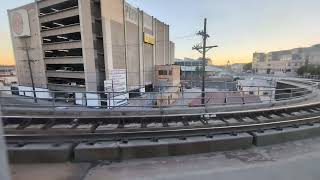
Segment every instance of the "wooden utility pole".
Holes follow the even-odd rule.
[[[210,36],[207,33],[207,20],[205,17],[204,22],[204,27],[203,31],[199,31],[197,34],[197,35],[202,36],[203,42],[202,41],[203,45],[201,46],[202,45],[197,45],[192,48],[194,50],[196,50],[201,53],[203,57],[202,58],[203,61],[202,66],[202,92],[201,101],[202,105],[205,105],[205,76],[206,70],[205,72],[206,62],[206,52],[213,48],[217,47],[219,46],[207,46],[207,40]]]

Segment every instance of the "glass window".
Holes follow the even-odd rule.
[[[159,75],[167,75],[167,71],[165,70],[159,70]]]

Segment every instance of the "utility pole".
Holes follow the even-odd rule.
[[[207,20],[205,17],[204,22],[204,28],[203,30],[198,32],[197,35],[202,36],[203,41],[203,45],[196,45],[191,49],[196,50],[199,52],[203,55],[202,60],[203,60],[202,67],[202,96],[201,101],[202,105],[205,105],[205,76],[206,58],[206,54],[209,50],[213,48],[217,47],[219,46],[207,46],[207,40],[210,36],[207,33]]]
[[[30,57],[29,55],[29,51],[27,41],[25,38],[25,47],[27,58],[28,65],[30,77],[32,86],[34,101],[36,103],[37,103],[37,99],[35,89],[34,81],[32,72],[31,63]]]

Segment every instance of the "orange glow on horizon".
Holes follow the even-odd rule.
[[[0,65],[15,65],[15,62],[14,57],[12,53],[6,54],[0,53]]]

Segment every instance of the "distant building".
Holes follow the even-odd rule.
[[[12,83],[16,83],[17,81],[16,73],[15,68],[15,66],[1,65],[0,68],[0,85],[10,85]]]
[[[232,64],[230,67],[232,71],[233,72],[238,73],[242,73],[243,72],[243,68],[245,64],[239,63],[235,64]]]
[[[156,68],[155,87],[172,87],[172,86],[176,87],[180,86],[180,66],[174,65],[157,65]]]
[[[265,101],[266,100],[270,100],[275,98],[276,82],[271,79],[265,78],[259,78],[249,77],[242,80],[238,80],[237,83],[237,89],[238,91],[242,91],[245,95],[252,95],[259,96],[261,100]]]
[[[203,61],[198,59],[199,60],[189,58],[185,58],[183,59],[176,59],[174,63],[174,65],[176,65],[180,66],[181,70],[181,80],[195,80],[200,78],[202,69]],[[207,77],[212,76],[214,76],[219,74],[226,71],[218,67],[209,65],[209,60],[206,60],[205,63],[205,67],[206,75]]]
[[[0,76],[11,76],[16,74],[15,66],[5,65],[0,65]]]
[[[306,64],[320,65],[320,45],[315,45],[311,47],[301,48],[297,48],[289,50],[277,51],[266,53],[253,53],[253,68],[254,72],[259,73],[265,74],[286,75],[286,76],[291,75],[295,75],[298,69]]]
[[[175,59],[174,65],[175,63],[175,65],[184,66],[202,66],[203,62],[203,60],[197,59],[186,58],[182,59]],[[206,60],[205,62],[205,66],[208,66],[209,62],[209,60]]]
[[[181,87],[180,80],[180,66],[176,65],[157,65],[156,68],[156,75],[155,80],[156,78],[155,89],[156,87],[159,92],[161,92],[156,98],[157,100],[156,105],[160,106],[166,106],[171,104],[175,102],[179,98],[180,88]]]

